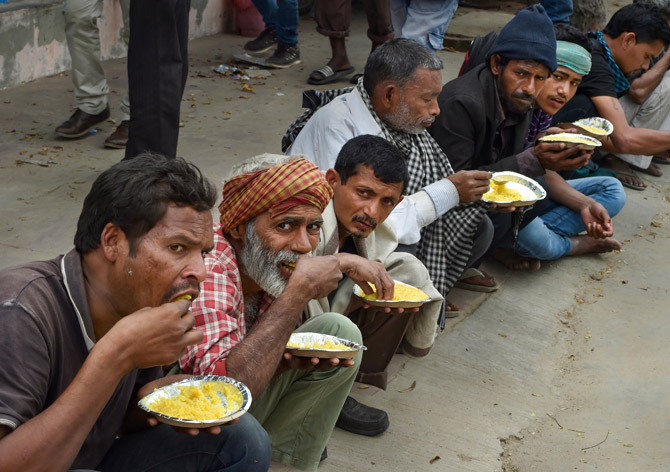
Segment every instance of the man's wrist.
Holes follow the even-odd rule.
[[[429,196],[433,202],[437,217],[439,217],[443,215],[452,208],[458,205],[460,198],[456,186],[449,179],[444,178],[426,186],[423,189]]]

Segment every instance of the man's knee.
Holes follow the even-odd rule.
[[[359,328],[350,319],[343,315],[338,313],[328,312],[316,316],[310,319],[299,327],[297,331],[308,332],[318,332],[324,334],[332,335],[358,343],[362,343],[362,337]]]

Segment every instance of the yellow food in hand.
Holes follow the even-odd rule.
[[[594,126],[583,124],[580,123],[578,126],[588,132],[593,133],[591,134],[603,135],[607,134],[607,130]]]
[[[496,181],[491,181],[491,189],[481,197],[485,200],[499,202],[516,201],[523,200],[523,196],[520,191],[511,188],[505,184],[508,182],[498,183],[494,182]]]
[[[406,285],[396,284],[394,286],[394,295],[392,300],[401,301],[414,301],[425,300],[429,298],[426,293],[421,290],[417,288]],[[368,295],[363,293],[364,298],[375,300],[377,296],[376,288],[374,284],[369,284],[373,290],[373,294]]]
[[[201,386],[179,386],[180,394],[170,398],[159,398],[148,405],[150,410],[175,418],[201,421],[221,418],[229,415],[238,410],[243,404],[243,397],[238,388],[226,382],[220,381],[210,381]],[[226,405],[223,405],[219,396],[221,393],[226,399]]]
[[[560,133],[562,134],[551,135],[547,135],[541,138],[542,141],[553,142],[565,142],[581,144],[591,145],[595,144],[593,140],[586,137],[580,136],[578,135],[566,136],[567,133]]]
[[[340,343],[336,343],[329,339],[326,339],[322,342],[296,342],[290,341],[286,344],[288,348],[315,349],[343,350],[350,350],[353,348]]]

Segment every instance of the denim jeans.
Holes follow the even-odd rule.
[[[444,36],[449,24],[455,13],[458,6],[458,0],[391,0],[390,4],[393,27],[398,37],[413,39],[433,50],[439,50],[443,49]]]
[[[237,423],[222,426],[220,435],[201,433],[195,437],[177,432],[171,427],[164,424],[122,437],[116,440],[97,469],[103,472],[113,471],[124,472],[212,472],[216,471],[237,472],[267,471],[270,465],[271,455],[270,441],[266,432],[251,414],[247,413],[241,417]]]
[[[572,248],[570,237],[585,231],[585,227],[580,214],[549,199],[545,210],[540,217],[536,218],[520,231],[515,249],[517,253],[523,256],[541,260],[552,260],[557,259],[569,253]],[[626,196],[621,183],[614,177],[588,177],[583,179],[568,180],[567,183],[580,192],[590,197],[605,207],[611,217],[616,216],[626,202]]]
[[[541,5],[545,8],[546,13],[554,24],[559,23],[570,23],[570,18],[573,12],[573,0],[540,0]]]
[[[275,29],[278,41],[293,46],[297,45],[298,39],[297,27],[298,25],[298,0],[251,0],[262,16],[266,28],[270,28]]]

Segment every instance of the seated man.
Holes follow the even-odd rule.
[[[216,198],[216,188],[202,176],[197,168],[183,160],[147,154],[140,159],[120,162],[101,174],[93,183],[80,216],[75,237],[75,250],[49,261],[34,262],[0,271],[0,470],[5,471],[89,469],[112,471],[181,470],[186,471],[237,470],[267,471],[271,459],[268,436],[251,414],[243,415],[237,423],[209,429],[210,434],[199,434],[197,429],[186,430],[189,434],[181,434],[140,411],[136,403],[141,397],[184,376],[162,377],[162,366],[176,361],[186,346],[200,342],[203,333],[193,329],[194,319],[187,300],[173,301],[183,295],[198,296],[200,282],[206,278],[202,257],[212,246],[211,208]]]
[[[536,179],[549,170],[571,170],[583,166],[588,160],[591,153],[584,151],[581,145],[566,150],[566,143],[541,143],[524,151],[524,142],[535,98],[551,72],[556,69],[556,41],[552,24],[541,6],[535,5],[522,10],[504,27],[487,56],[487,61],[444,86],[438,100],[441,109],[450,111],[438,116],[429,131],[451,159],[455,169],[479,169],[491,171],[515,171]],[[514,255],[512,248],[515,242],[515,232],[542,212],[545,202],[540,200],[529,212],[509,214],[490,211],[489,215],[496,230],[489,251],[509,267],[516,269],[539,269],[539,262],[525,260]]]
[[[670,96],[667,92],[667,86],[660,83],[660,68],[655,71],[660,84],[658,93],[641,109],[631,106],[630,101],[624,108],[618,98],[625,96],[631,85],[629,79],[649,68],[650,60],[660,54],[664,47],[670,43],[670,27],[657,6],[637,3],[624,6],[613,15],[603,32],[591,33],[593,64],[591,71],[582,81],[574,98],[554,116],[554,123],[571,122],[585,117],[598,116],[605,118],[613,124],[614,130],[602,147],[602,151],[615,154],[619,157],[609,155],[597,162],[600,166],[616,171],[617,177],[628,188],[643,190],[646,186],[628,164],[633,164],[639,169],[648,169],[653,155],[670,157],[670,122],[667,118],[670,111]],[[654,78],[645,73],[638,80],[645,81]]]
[[[487,206],[477,202],[488,189],[489,173],[475,171],[454,173],[447,157],[426,131],[439,112],[436,100],[442,85],[442,63],[432,51],[412,40],[400,38],[388,41],[379,47],[369,56],[362,79],[354,89],[307,95],[316,99],[322,108],[305,112],[289,129],[282,142],[282,151],[307,155],[324,171],[333,167],[341,147],[352,138],[364,134],[383,137],[405,153],[410,176],[406,186],[410,196],[402,201],[391,214],[390,218],[402,246],[418,245],[416,254],[429,270],[433,282],[440,293],[447,294],[469,263],[483,256],[491,239],[491,224],[484,216]],[[468,282],[482,286],[497,287],[495,280],[489,276],[481,275]],[[458,307],[447,307],[453,313]]]
[[[567,180],[555,171],[547,170],[545,177],[549,192],[547,206],[542,214],[533,220],[519,233],[515,250],[524,257],[537,260],[553,260],[564,256],[607,252],[621,249],[621,243],[611,238],[614,229],[611,217],[616,215],[625,204],[626,196],[621,184],[617,179],[607,176],[596,176]],[[559,23],[555,28],[557,40],[557,68],[550,76],[538,95],[526,141],[528,147],[549,128],[551,117],[573,97],[582,78],[589,73],[591,64],[590,43],[587,37],[576,28]],[[584,230],[587,234],[581,235]]]
[[[358,377],[359,381],[385,389],[387,381],[386,368],[402,341],[403,351],[414,357],[425,357],[432,347],[443,298],[434,287],[425,266],[415,257],[405,252],[396,252],[397,242],[394,229],[386,219],[393,209],[403,198],[402,194],[408,177],[404,156],[397,148],[381,137],[363,135],[352,139],[343,146],[333,168],[327,171],[326,177],[334,192],[333,200],[324,211],[320,242],[316,254],[337,254],[342,272],[346,275],[337,290],[329,295],[330,310],[347,314],[359,326],[366,347]],[[367,283],[373,283],[381,299],[393,298],[393,279],[422,289],[433,301],[425,304],[419,309],[396,309],[392,314],[390,308],[361,308],[361,300],[353,295],[353,284],[358,284],[366,294],[373,293]]]
[[[205,332],[204,339],[197,346],[189,347],[180,361],[181,370],[188,373],[225,375],[239,380],[249,387],[254,399],[250,411],[269,433],[274,460],[305,470],[316,470],[341,409],[355,379],[362,353],[358,353],[353,360],[298,358],[285,353],[286,342],[294,331],[325,333],[361,343],[360,330],[341,314],[326,313],[315,316],[302,323],[304,310],[309,302],[324,297],[335,289],[342,276],[338,261],[334,256],[310,257],[317,245],[322,221],[321,213],[332,197],[332,190],[317,167],[300,157],[275,166],[263,155],[233,169],[233,176],[224,183],[220,223],[214,227],[214,249],[206,255],[207,279],[203,282],[201,297],[192,304],[197,326]]]

